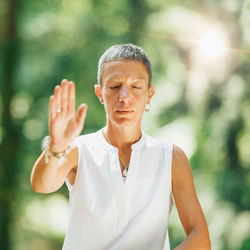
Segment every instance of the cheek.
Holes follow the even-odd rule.
[[[137,110],[142,113],[142,111],[143,113],[145,108],[146,102],[147,100],[144,98],[139,98],[141,99],[137,99],[136,104],[137,102],[136,107],[137,105]]]
[[[113,109],[115,105],[114,98],[107,95],[106,97],[105,95],[105,108],[108,112],[108,110],[112,110]]]
[[[143,105],[146,104],[148,98],[149,97],[144,94],[136,94],[135,96],[135,100],[139,103],[141,104],[139,105]]]

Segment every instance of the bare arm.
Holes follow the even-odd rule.
[[[69,82],[66,80],[62,80],[62,86],[57,85],[55,88],[54,93],[50,98],[49,117],[49,128],[51,140],[50,146],[49,148],[51,152],[56,153],[64,151],[68,146],[81,132],[83,128],[87,110],[87,106],[80,105],[77,114],[75,112],[75,86],[73,82]],[[31,173],[30,180],[32,187],[35,192],[46,193],[56,192],[63,184],[71,170],[77,167],[78,151],[75,146],[65,158],[59,159],[50,155],[48,164],[45,164],[45,152],[44,150],[35,163]],[[59,108],[62,109],[60,113],[56,112]]]
[[[191,168],[189,164],[188,160],[184,152],[178,147],[174,145],[173,156],[172,170],[173,192],[175,201],[180,220],[186,233],[187,237],[180,245],[175,248],[175,250],[179,250],[183,249],[187,250],[191,249],[192,250],[211,249],[211,246],[208,229],[203,212],[196,194],[193,179]]]
[[[48,164],[45,164],[45,152],[44,150],[35,163],[31,173],[30,180],[32,188],[35,192],[44,193],[51,193],[57,191],[64,183],[69,173],[72,169],[77,167],[78,152],[77,147],[74,147],[70,153],[63,159],[59,159],[55,157],[51,157]]]

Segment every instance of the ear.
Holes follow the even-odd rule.
[[[96,95],[102,104],[104,103],[102,93],[102,89],[100,85],[99,84],[95,84],[94,86],[95,92]]]
[[[147,103],[149,103],[151,99],[155,92],[155,86],[151,85],[149,89],[149,95]]]

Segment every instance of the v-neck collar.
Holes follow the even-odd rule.
[[[106,150],[111,151],[112,157],[112,163],[110,166],[110,171],[116,176],[117,176],[115,179],[116,185],[120,186],[121,189],[127,187],[134,177],[136,169],[136,159],[134,159],[135,155],[135,151],[140,148],[145,144],[146,140],[146,136],[145,132],[141,129],[141,136],[139,140],[135,143],[131,145],[131,149],[132,151],[131,153],[129,167],[127,176],[125,182],[121,173],[119,159],[118,150],[119,152],[118,148],[108,143],[105,138],[102,132],[106,127],[103,127],[103,128],[97,131],[99,138],[100,136],[100,141],[102,145]]]

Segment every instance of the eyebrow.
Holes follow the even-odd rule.
[[[132,82],[140,81],[142,81],[146,82],[146,79],[142,77],[136,77],[138,78],[134,78],[133,77]],[[113,81],[111,80],[116,81],[120,81],[120,79],[119,78],[114,76],[115,77],[111,77],[106,80],[106,82]]]
[[[135,78],[131,81],[142,81],[146,82],[146,79],[144,78],[138,77],[140,78]]]

